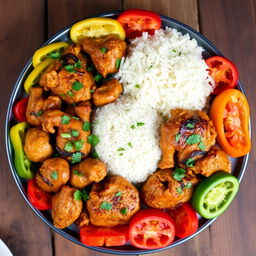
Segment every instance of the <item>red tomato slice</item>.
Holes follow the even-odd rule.
[[[104,244],[107,246],[120,246],[126,244],[128,240],[128,232],[129,226],[127,225],[122,225],[110,228],[93,226],[94,225],[89,224],[88,226],[83,226],[80,230],[80,239],[82,243],[88,246],[103,246]]]
[[[119,22],[123,27],[126,33],[126,38],[132,39],[133,38],[141,36],[143,32],[147,32],[152,35],[157,30],[161,28],[161,20],[160,16],[156,13],[155,12],[138,9],[131,9],[124,11],[117,19]]]
[[[189,203],[186,203],[181,206],[169,212],[170,215],[173,219],[175,223],[176,237],[180,238],[184,238],[189,236],[196,232],[198,228],[198,219],[197,215],[195,211],[190,205]]]
[[[28,189],[27,194],[28,192],[28,198],[30,202],[33,206],[39,210],[47,210],[52,208],[52,195],[49,193],[44,191],[39,187],[37,185],[35,179],[32,179],[28,181]]]
[[[175,237],[175,228],[174,223],[170,216],[166,213],[156,209],[144,209],[136,213],[130,221],[129,236],[130,241],[135,247],[143,249],[155,249],[165,247],[171,244]]]
[[[238,71],[235,65],[229,60],[223,57],[219,56],[214,56],[207,59],[206,62],[209,68],[209,73],[211,77],[212,77],[215,83],[215,88],[213,92],[214,95],[217,95],[227,89],[233,88],[237,85],[238,79]]]
[[[29,97],[27,97],[22,99],[16,103],[15,104],[13,108],[13,112],[14,116],[17,120],[21,122],[25,122],[26,120],[26,111]]]

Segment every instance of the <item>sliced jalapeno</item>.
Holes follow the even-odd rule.
[[[237,193],[239,188],[239,182],[236,177],[228,173],[224,172],[218,172],[202,181],[197,187],[194,193],[192,200],[192,204],[195,210],[203,217],[207,219],[211,219],[220,215],[225,211],[230,204]]]

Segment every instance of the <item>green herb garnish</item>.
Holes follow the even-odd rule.
[[[64,138],[71,138],[71,134],[67,133],[61,133],[61,137]]]
[[[92,146],[96,146],[99,142],[99,137],[96,135],[90,134],[92,135],[88,136],[87,143],[91,144]]]
[[[90,199],[88,192],[85,190],[80,191],[82,192],[82,197],[84,201],[86,201]]]
[[[53,171],[51,174],[51,178],[54,180],[57,180],[58,179],[58,175],[57,171]]]
[[[78,151],[79,151],[83,148],[84,142],[83,140],[76,140],[78,141],[73,141],[74,147],[75,145],[75,150]]]
[[[67,94],[68,96],[73,97],[74,95],[72,91],[68,91]]]
[[[138,84],[135,85],[136,88],[140,88],[140,85]]]
[[[176,50],[175,49],[171,50],[175,53],[176,53]]]
[[[141,122],[137,122],[137,126],[142,126],[146,123]]]
[[[190,167],[194,167],[195,163],[195,161],[191,158],[190,158],[186,161],[185,165],[186,163],[186,166]]]
[[[92,89],[89,90],[91,91],[89,92],[94,93],[94,90]]]
[[[192,187],[192,183],[190,182],[188,182],[184,187],[184,189],[188,189]]]
[[[81,84],[81,83],[77,81],[72,84],[72,89],[76,91],[78,91],[83,88],[83,84]]]
[[[128,142],[128,145],[131,149],[132,147],[132,143],[130,142]]]
[[[198,134],[193,134],[191,135],[186,139],[186,143],[190,145],[198,143],[201,141],[201,136]]]
[[[201,149],[203,151],[204,151],[206,147],[204,143],[204,142],[201,141],[198,146],[200,150]]]
[[[132,127],[130,128],[135,129],[135,125],[134,124],[130,126]]]
[[[90,122],[86,121],[83,123],[82,129],[85,131],[89,131],[91,126]]]
[[[82,157],[82,153],[80,152],[76,152],[72,154],[71,162],[72,164],[79,163],[80,162]]]
[[[183,191],[181,187],[177,187],[179,188],[176,188],[176,191],[180,194],[182,194]]]
[[[77,175],[78,176],[83,176],[83,174],[77,170],[73,170],[73,174]]]
[[[65,145],[64,150],[68,152],[71,152],[73,149],[73,143],[70,141],[68,141]]]
[[[115,196],[118,197],[122,196],[122,192],[120,191],[116,193]]]
[[[75,68],[81,68],[82,66],[82,64],[80,60],[78,60],[74,65]]]
[[[80,190],[76,190],[74,193],[74,200],[82,200],[82,192]]]
[[[41,110],[36,113],[36,117],[38,117],[43,116],[41,115],[45,112],[42,110]]]
[[[65,115],[61,117],[62,122],[61,120],[62,124],[69,124],[70,118],[69,116]]]
[[[94,66],[89,66],[87,69],[87,71],[91,71],[95,70]]]
[[[115,63],[115,67],[118,69],[119,68],[121,63],[121,59],[119,58],[118,58]]]
[[[189,123],[185,126],[188,126],[186,127],[192,129],[196,126],[194,124],[190,123]]]
[[[72,65],[66,65],[65,67],[66,71],[68,71],[70,73],[74,73],[75,71],[74,66]]]
[[[103,53],[107,52],[107,48],[105,47],[103,47],[99,50]]]
[[[95,149],[91,152],[93,158],[98,159],[99,158],[98,154]]]
[[[96,82],[100,82],[102,79],[102,75],[98,74],[94,77],[94,78]]]
[[[153,65],[152,63],[149,67],[150,70],[153,66]]]
[[[120,212],[122,215],[126,215],[128,210],[127,208],[122,208],[120,211]]]
[[[186,170],[182,168],[175,168],[174,172],[173,173],[173,178],[178,181],[181,181],[183,177],[184,179],[186,172]]]
[[[110,211],[112,208],[112,204],[107,202],[103,201],[100,206],[100,208],[105,210]]]
[[[78,130],[72,129],[71,132],[72,137],[78,137],[79,135],[79,134]]]
[[[125,149],[121,147],[120,147],[116,150],[119,151],[124,151]]]
[[[175,137],[175,141],[178,142],[180,140],[181,134],[176,134]]]
[[[79,120],[79,118],[74,116],[72,116],[72,119]]]
[[[56,52],[52,51],[54,52],[47,53],[47,57],[50,58],[55,59],[59,59],[61,57],[61,53],[58,51]]]

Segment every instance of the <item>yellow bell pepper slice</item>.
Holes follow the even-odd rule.
[[[32,58],[32,63],[34,68],[44,61],[47,58],[58,59],[60,56],[61,51],[69,46],[69,44],[65,42],[57,42],[45,46],[37,50],[34,54]]]
[[[24,83],[24,87],[25,91],[29,94],[30,89],[32,86],[37,84],[39,80],[41,73],[55,60],[53,59],[47,58],[40,64],[35,68],[33,70],[28,76]]]
[[[81,42],[84,38],[97,38],[106,36],[112,34],[119,36],[120,39],[123,40],[125,39],[125,32],[123,28],[119,22],[113,19],[109,18],[101,18],[98,17],[94,18],[90,18],[79,22],[74,24],[71,29],[70,32],[70,36],[73,42],[77,43]]]

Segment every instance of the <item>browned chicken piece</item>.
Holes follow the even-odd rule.
[[[95,66],[98,72],[105,78],[109,74],[116,73],[118,70],[120,64],[121,58],[125,56],[126,52],[127,45],[125,41],[121,40],[115,35],[111,35],[104,38],[93,39],[89,38],[83,40],[82,45],[82,49],[90,55]]]
[[[36,181],[38,186],[43,190],[47,192],[57,192],[60,188],[61,186],[66,184],[68,182],[70,175],[70,170],[68,162],[64,159],[59,157],[57,158],[50,158],[44,161],[38,172],[36,174]]]
[[[27,157],[33,162],[42,162],[46,159],[52,155],[53,151],[52,147],[50,143],[50,138],[49,134],[38,127],[34,128],[30,128],[27,132],[25,137],[25,141],[24,150]]]
[[[122,224],[126,224],[135,213],[139,210],[140,206],[139,194],[137,189],[130,183],[124,178],[120,176],[113,176],[108,178],[104,181],[97,184],[93,184],[92,190],[89,194],[90,198],[87,202],[87,209],[89,213],[90,218],[90,222],[94,225],[99,226],[111,227]]]
[[[72,118],[70,115],[58,110],[50,111],[44,113],[42,117],[42,126],[44,131],[51,133],[55,133],[55,127],[59,128],[58,129],[56,140],[56,148],[61,155],[67,159],[70,160],[74,152],[81,152],[83,158],[87,156],[90,152],[91,146],[87,141],[89,134],[90,136],[90,131],[83,131],[83,121]],[[88,112],[88,106],[83,106],[86,113]]]
[[[174,172],[170,168],[165,170],[159,170],[152,174],[143,185],[140,193],[142,202],[147,206],[152,208],[161,209],[171,209],[176,207],[180,204],[189,201],[192,196],[194,188],[194,185],[198,183],[199,179],[194,175],[192,171],[188,171],[184,177],[179,181],[175,180],[173,177]]]
[[[107,173],[107,168],[105,164],[101,161],[97,159],[89,158],[87,158],[80,163],[76,165],[72,166],[72,169],[70,179],[70,184],[75,187],[81,189],[85,187],[94,182],[99,182],[104,179]]]
[[[75,224],[79,227],[86,226],[90,223],[89,216],[88,211],[87,213],[86,207],[83,207],[83,209],[79,217],[75,222]]]
[[[212,122],[208,116],[205,112],[196,110],[194,111],[192,110],[176,109],[171,111],[171,117],[166,123],[161,126],[161,132],[160,145],[162,153],[162,157],[158,167],[162,169],[170,168],[174,167],[174,154],[176,150],[179,164],[185,164],[189,159],[195,160],[201,158],[215,143],[216,136],[216,132]]]
[[[44,100],[43,95],[43,88],[41,87],[33,87],[30,89],[30,93],[26,113],[26,118],[29,124],[33,125],[34,126],[40,126],[41,124],[41,117],[44,112],[50,110],[61,109],[61,101],[60,97],[56,96],[50,96]]]
[[[52,203],[52,213],[53,223],[55,227],[62,229],[72,224],[80,215],[81,214],[83,205],[82,200],[75,200],[74,195],[76,191],[76,189],[68,186],[62,186],[61,190],[55,195],[53,196]]]
[[[88,101],[86,102],[82,102],[78,104],[78,105],[74,107],[74,110],[76,114],[82,122],[90,122],[90,115],[92,111],[90,102]]]
[[[214,173],[218,171],[224,171],[230,173],[231,173],[231,163],[224,151],[222,151],[219,147],[213,146],[210,150],[204,157],[200,159],[195,162],[195,166],[191,168],[196,174],[200,174],[205,176],[208,177],[212,175]]]
[[[69,103],[74,103],[91,99],[91,94],[90,89],[94,84],[94,80],[92,76],[86,69],[86,61],[80,52],[82,48],[77,45],[75,46],[71,46],[64,51],[62,58],[63,64],[58,60],[54,61],[44,72],[40,79],[39,83],[46,91],[51,90],[55,94],[61,97],[65,101]]]
[[[119,97],[123,90],[122,86],[117,79],[113,79],[106,82],[100,87],[96,89],[93,95],[93,101],[96,106],[101,106],[105,105],[114,101]]]

